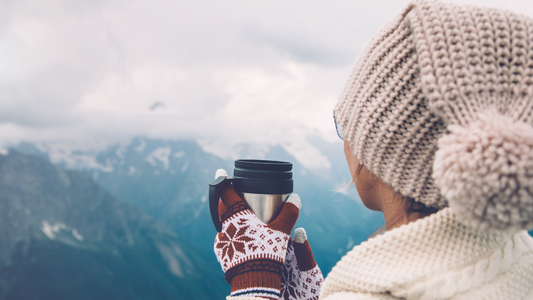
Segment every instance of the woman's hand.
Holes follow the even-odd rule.
[[[230,184],[222,189],[221,197],[222,201],[219,204],[219,213],[222,223],[222,231],[216,235],[214,250],[218,260],[225,274],[225,279],[231,286],[231,296],[260,297],[274,299],[279,299],[280,295],[282,273],[284,268],[290,234],[297,220],[301,203],[299,198],[296,194],[292,194],[284,205],[282,210],[275,220],[266,225],[259,220],[234,190]]]
[[[281,299],[286,300],[314,300],[318,299],[320,290],[324,279],[320,269],[314,259],[307,237],[305,230],[302,228],[297,228],[294,233],[295,238],[289,242],[281,284]]]

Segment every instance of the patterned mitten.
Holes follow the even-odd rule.
[[[321,271],[315,261],[304,229],[299,228],[295,230],[295,238],[289,242],[285,264],[282,278],[281,291],[281,299],[288,300],[298,299],[307,300],[314,300],[318,299],[321,285],[324,279]]]
[[[214,249],[218,260],[225,274],[225,279],[231,286],[231,296],[258,297],[273,299],[279,299],[280,295],[281,281],[290,234],[298,217],[301,204],[300,199],[295,193],[290,196],[279,215],[270,224],[265,224],[256,217],[234,190],[231,185],[227,185],[221,192],[222,202],[219,202],[219,213],[222,223],[222,231],[216,235]]]

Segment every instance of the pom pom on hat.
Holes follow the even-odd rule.
[[[512,233],[522,229],[533,229],[533,127],[523,122],[517,121],[495,112],[490,112],[481,115],[465,127],[458,125],[451,125],[447,127],[451,133],[440,138],[438,142],[439,149],[436,153],[433,169],[433,177],[442,194],[448,201],[449,205],[461,222],[469,226],[488,231],[500,231]]]

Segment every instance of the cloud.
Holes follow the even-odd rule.
[[[331,112],[348,76],[353,61],[374,33],[389,19],[401,11],[408,1],[359,1],[337,0],[333,1],[303,0],[285,1],[205,0],[159,1],[137,0],[82,1],[52,0],[44,2],[35,0],[20,0],[0,2],[0,147],[23,140],[32,141],[53,140],[115,142],[141,135],[158,138],[185,138],[202,140],[203,144],[224,145],[228,149],[241,142],[281,144],[312,166],[323,167],[328,164],[306,140],[305,136],[318,134],[328,141],[336,139]],[[533,16],[533,5],[526,1],[472,1],[467,2],[501,5]]]

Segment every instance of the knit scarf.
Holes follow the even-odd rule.
[[[321,300],[331,294],[344,292],[381,294],[408,299],[455,299],[467,296],[471,299],[522,299],[533,294],[533,240],[524,230],[512,236],[499,233],[489,233],[481,232],[461,224],[450,208],[445,208],[437,213],[387,232],[369,240],[354,248],[341,259],[328,275],[321,290]]]

